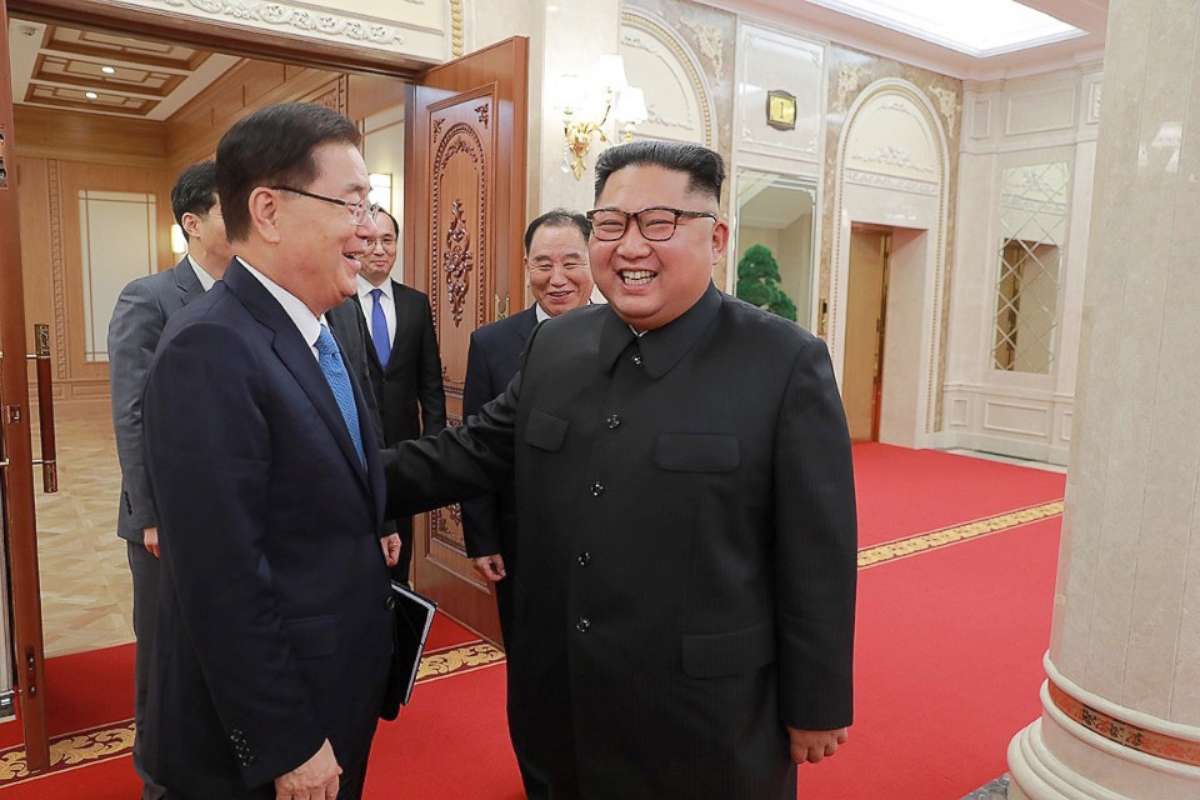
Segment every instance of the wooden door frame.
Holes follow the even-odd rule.
[[[0,324],[6,349],[0,361],[0,393],[5,399],[0,411],[0,431],[4,437],[0,458],[12,461],[3,479],[11,516],[4,520],[9,560],[21,568],[12,570],[11,580],[16,670],[13,681],[23,689],[22,718],[25,722],[27,766],[31,774],[49,768],[48,732],[45,723],[43,642],[37,551],[29,393],[27,380],[24,300],[16,193],[15,146],[11,104],[1,104],[0,125],[5,134],[6,163],[9,167],[9,190],[0,189],[0,216],[7,234],[0,238]],[[293,65],[349,73],[375,74],[412,83],[436,65],[401,55],[277,32],[264,32],[223,22],[145,8],[133,8],[107,0],[0,0],[0,31],[8,31],[8,16],[150,38],[262,60],[283,61]],[[10,63],[0,64],[0,97],[12,99]]]
[[[0,345],[5,349],[0,355],[0,491],[4,495],[0,513],[4,513],[3,531],[8,562],[16,566],[9,575],[12,626],[14,692],[19,686],[22,696],[20,710],[26,743],[26,765],[31,773],[49,768],[49,750],[45,714],[43,644],[34,495],[30,400],[27,378],[23,279],[21,262],[11,78],[7,40],[1,50],[4,64],[0,66],[0,132],[5,140],[0,152],[5,158],[8,184],[0,189],[0,224],[6,231],[0,239]],[[0,30],[7,35],[8,21],[5,0],[0,0]]]

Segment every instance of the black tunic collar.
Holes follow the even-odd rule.
[[[660,328],[647,332],[638,339],[638,345],[647,374],[654,379],[660,378],[669,372],[693,346],[715,318],[721,305],[721,294],[711,282],[709,287],[697,302],[679,317]],[[602,367],[607,371],[636,336],[626,323],[619,318],[610,306],[601,334],[599,353]]]

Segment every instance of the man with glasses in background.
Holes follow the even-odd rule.
[[[516,636],[507,644],[510,730],[521,747],[527,794],[533,800],[598,798],[720,800],[795,800],[797,763],[820,761],[843,744],[852,715],[852,661],[856,571],[856,511],[848,430],[825,343],[793,324],[724,294],[711,283],[712,267],[725,259],[730,230],[718,211],[725,170],[720,155],[698,145],[645,141],[612,147],[598,157],[589,262],[597,285],[608,301],[546,321],[532,333],[519,373],[503,394],[460,427],[397,448],[391,495],[414,511],[468,496],[510,465],[515,466],[518,568],[512,589]]]
[[[218,143],[216,181],[228,236],[236,255],[219,284],[170,318],[149,371],[144,399],[145,452],[158,513],[161,574],[158,633],[147,712],[147,768],[172,800],[344,800],[361,796],[369,749],[379,716],[396,714],[384,705],[393,649],[393,611],[387,557],[380,538],[385,498],[383,469],[367,404],[323,318],[354,292],[365,242],[378,236],[367,197],[370,186],[354,122],[318,104],[290,103],[263,108],[236,123]]]
[[[446,406],[438,344],[428,296],[391,278],[399,247],[400,225],[391,214],[380,209],[375,218],[378,235],[367,242],[355,295],[327,314],[332,330],[346,351],[362,387],[371,391],[378,414],[377,424],[383,445],[389,447],[398,442],[439,433],[446,425]],[[405,584],[409,581],[413,547],[412,517],[403,516],[385,521],[384,534],[398,534],[400,544],[399,561],[392,569],[393,578]]]

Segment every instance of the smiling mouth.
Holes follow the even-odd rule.
[[[657,273],[647,270],[618,270],[617,275],[625,286],[644,286],[649,284],[657,277]]]
[[[343,252],[343,258],[352,263],[356,272],[362,269],[362,263],[358,256],[358,254],[354,252]]]

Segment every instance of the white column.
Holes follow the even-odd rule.
[[[1041,692],[1043,716],[1013,738],[1008,755],[1013,784],[1008,797],[1038,800],[1130,799],[1171,800],[1200,797],[1200,250],[1200,2],[1196,0],[1111,0],[1110,9],[1072,447],[1050,649],[1044,660],[1048,679]]]

